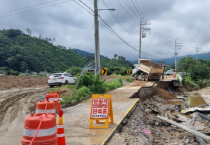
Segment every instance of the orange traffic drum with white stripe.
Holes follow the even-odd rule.
[[[33,139],[32,145],[57,145],[57,135],[56,119],[54,115],[50,113],[49,114],[43,113],[39,113],[35,115],[33,114],[29,115],[31,116],[26,117],[24,127],[23,136],[21,141],[22,143],[22,145],[29,145],[32,140],[36,134],[37,132],[38,127],[39,129],[38,133],[37,135],[34,140]],[[40,125],[40,129],[39,127]]]
[[[56,117],[56,113],[55,104],[53,101],[39,101],[36,105],[36,113],[44,113],[44,112],[46,113],[50,113],[54,114]],[[45,109],[46,107],[46,111],[47,112],[45,112],[45,110]]]
[[[58,105],[59,101],[58,103],[59,99],[57,96],[57,93],[49,94],[50,93],[46,94],[46,99],[49,98],[49,101],[53,101],[55,103],[56,113],[58,113]]]

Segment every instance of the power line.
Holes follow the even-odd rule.
[[[99,14],[98,16],[101,21],[98,21],[103,25],[113,34],[124,43],[131,48],[138,51],[137,49],[136,49],[128,43],[120,36],[104,21],[101,17]],[[78,1],[80,2],[93,12],[93,10],[86,4],[81,0]],[[76,1],[74,0],[73,0],[74,2]]]
[[[46,4],[57,1],[59,0],[54,0],[52,1],[46,2],[35,5],[24,7],[13,10],[8,11],[4,12],[0,12],[0,14],[10,13],[16,11],[23,10],[28,8],[35,7]]]
[[[132,38],[136,39],[137,41],[137,39],[130,34],[123,26],[119,21],[117,18],[118,17],[114,17],[116,16],[112,13],[114,12],[109,11],[114,18],[117,22],[128,35]],[[102,0],[102,1],[108,10],[108,7],[106,3],[105,4],[104,0]]]
[[[57,3],[50,5],[45,6],[33,9],[28,10],[15,13],[1,16],[0,17],[1,18],[12,16],[23,13],[25,13],[36,10],[43,9],[49,7],[50,7],[61,4],[66,3],[71,1],[73,0],[68,0],[66,1],[62,1],[64,2]]]
[[[123,0],[124,2],[129,8],[136,16],[140,21],[141,17],[137,17],[139,16],[135,13],[135,9],[134,11],[129,1],[127,0],[127,2],[124,1],[126,0]]]
[[[136,23],[139,25],[139,24],[130,14],[121,3],[119,0],[117,0],[118,2],[121,6],[126,12],[134,21]]]
[[[100,20],[102,21],[99,21],[104,27],[105,25],[105,29],[106,27],[113,35],[119,39],[124,43],[131,48],[136,51],[139,51],[137,49],[133,47],[129,44],[119,35],[103,20],[100,15],[98,15]],[[90,7],[81,0],[78,1],[84,5],[86,6],[84,7],[86,7],[92,12],[91,15],[94,16],[93,11]],[[142,51],[145,55],[155,58],[159,58],[157,57]],[[87,11],[87,9],[80,5],[78,2],[76,2],[77,4]],[[74,1],[75,3],[75,0],[73,0]]]

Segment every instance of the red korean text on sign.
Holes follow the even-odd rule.
[[[100,118],[108,118],[109,102],[109,98],[93,98],[92,103],[91,114],[91,118],[97,118],[95,119]]]

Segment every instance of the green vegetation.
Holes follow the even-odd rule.
[[[66,72],[67,72],[73,75],[78,75],[76,74],[81,73],[82,69],[78,67],[71,67],[71,68],[66,70]]]
[[[40,35],[39,37],[31,36],[31,30],[27,29],[28,34],[26,34],[20,30],[16,29],[11,29],[5,30],[0,30],[0,59],[1,57],[0,65],[0,69],[7,70],[7,75],[19,75],[19,72],[33,72],[31,71],[38,72],[42,71],[53,72],[58,72],[67,71],[74,75],[80,72],[82,67],[91,60],[94,60],[94,56],[83,56],[78,54],[70,49],[68,49],[64,46],[58,45],[56,46],[52,43],[56,40],[53,38],[44,38]],[[102,67],[106,67],[111,68],[117,66],[121,67],[131,68],[132,64],[128,61],[127,61],[125,57],[115,54],[113,60],[106,57],[101,57],[101,63]],[[125,68],[123,68],[121,74],[125,74]]]
[[[113,89],[115,89],[120,87],[123,85],[122,80],[121,78],[115,79],[110,83],[109,83],[104,80],[100,80],[102,79],[98,76],[100,75],[95,76],[91,73],[87,73],[81,77],[81,81],[80,82],[78,90],[77,88],[76,90],[75,86],[67,86],[67,88],[72,88],[73,90],[73,95],[70,96],[70,95],[66,97],[62,102],[61,100],[61,104],[74,104],[78,102],[84,100],[82,99],[87,98],[91,97],[92,94],[102,94]],[[54,91],[56,90],[52,90],[50,91]]]
[[[20,72],[25,72],[26,70],[38,72],[45,70],[49,72],[55,72],[64,71],[70,67],[73,66],[77,66],[81,67],[84,66],[87,60],[76,53],[70,50],[65,50],[67,49],[63,46],[57,46],[53,45],[50,38],[46,38],[44,39],[39,37],[33,37],[29,35],[24,34],[22,31],[14,29],[8,29],[10,30],[6,30],[0,31],[0,56],[1,60],[0,63],[0,67],[5,67],[5,68],[14,70]]]
[[[179,69],[189,73],[189,76],[185,76],[183,79],[183,82],[184,86],[192,90],[196,90],[200,88],[210,86],[210,61],[205,60],[201,59],[198,59],[198,62],[197,62],[193,59],[190,57],[185,57],[179,61]]]
[[[127,83],[128,82],[132,82],[132,78],[126,78]]]

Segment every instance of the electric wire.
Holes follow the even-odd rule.
[[[0,14],[10,13],[16,11],[27,9],[32,7],[36,7],[42,5],[50,3],[57,1],[60,1],[58,0],[53,0],[51,1],[42,3],[35,5],[33,5],[25,7],[19,8],[17,9],[4,12],[0,12]]]
[[[121,3],[119,0],[117,0],[118,2],[121,6],[126,12],[133,20],[138,26],[139,24],[130,14]]]
[[[131,48],[136,51],[138,51],[138,50],[129,44],[119,35],[102,19],[100,15],[98,15],[98,16],[101,21],[99,21],[102,25],[110,31],[113,35],[119,39],[124,43]],[[93,9],[92,9],[85,3],[81,0],[78,1],[81,3],[91,11],[93,13],[89,13],[93,16],[94,16],[94,12]],[[155,58],[153,57],[157,58],[159,57],[154,56],[143,51],[141,52],[144,53],[146,55]],[[77,2],[74,0],[73,1],[75,2],[80,6],[87,11],[87,9],[82,6]]]
[[[140,40],[138,40],[134,37],[127,31],[129,30],[126,30],[117,18],[113,13],[114,12],[109,11],[113,17],[116,21],[121,27],[132,39],[136,39],[138,41]],[[103,3],[106,7],[108,10],[108,7],[104,0],[102,0]]]
[[[68,0],[61,2],[50,5],[45,6],[36,8],[23,11],[11,14],[0,16],[0,18],[8,17],[20,14],[25,13],[36,10],[43,9],[49,7],[50,7],[61,4],[66,3],[71,1],[73,0]]]

